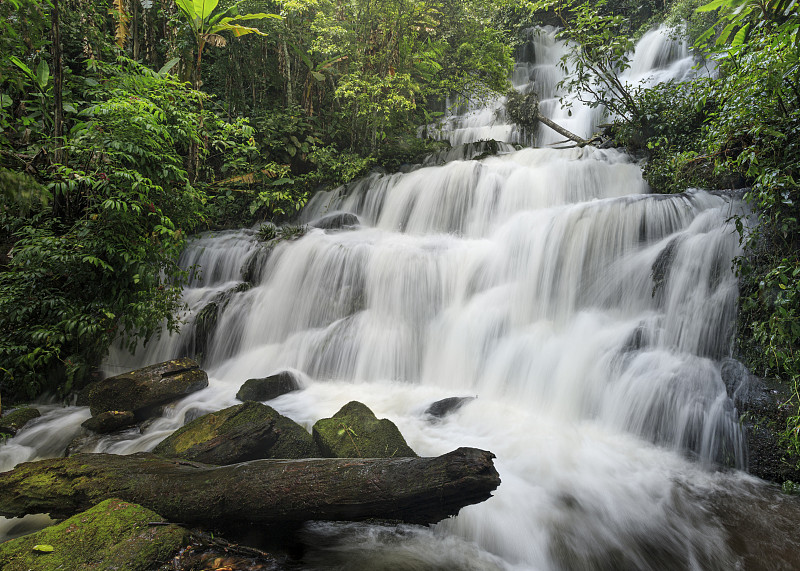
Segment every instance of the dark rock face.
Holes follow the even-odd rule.
[[[310,434],[300,426],[269,407],[258,402],[249,402],[199,417],[178,430],[156,446],[153,452],[158,455],[218,465],[226,465],[258,459],[296,459],[319,456]]]
[[[679,239],[675,238],[669,242],[665,248],[660,252],[651,267],[651,276],[653,284],[652,295],[656,299],[660,305],[663,301],[665,292],[665,288],[679,244]]]
[[[789,480],[800,481],[800,472],[794,467],[794,462],[785,460],[786,451],[779,441],[779,437],[784,428],[791,413],[783,404],[788,401],[790,395],[782,393],[788,388],[777,384],[771,385],[754,375],[741,363],[733,359],[725,359],[721,368],[721,375],[726,387],[727,392],[742,419],[748,451],[748,471],[759,478],[778,483]]]
[[[14,410],[0,418],[0,434],[4,434],[13,436],[29,422],[35,418],[41,417],[40,413],[37,409],[30,407],[25,407]]]
[[[335,458],[369,458],[416,457],[417,455],[408,445],[397,427],[388,419],[377,419],[373,412],[365,405],[357,401],[352,401],[340,409],[332,418],[319,420],[312,429],[313,438],[323,456]]]
[[[113,432],[136,424],[137,420],[135,414],[130,411],[106,411],[83,422],[81,426],[96,433],[105,434]]]
[[[242,401],[267,401],[292,391],[299,390],[301,387],[297,377],[291,371],[283,371],[276,374],[263,378],[258,378],[250,379],[245,382],[237,393],[236,398]]]
[[[209,384],[207,374],[201,370],[196,362],[187,358],[180,358],[129,372],[97,382],[89,387],[88,398],[90,409],[93,417],[107,411],[133,411],[138,419],[146,418],[154,414],[154,408],[171,402],[204,388]]]
[[[332,213],[321,217],[310,224],[311,227],[327,230],[339,230],[351,228],[360,225],[360,221],[356,215],[351,213],[344,212],[340,213]]]
[[[37,532],[0,544],[0,567],[6,571],[16,571],[70,569],[76,570],[123,569],[130,571],[146,571],[169,559],[181,549],[189,537],[189,531],[177,525],[163,525],[153,526],[150,522],[162,522],[163,518],[155,512],[135,504],[115,499],[109,499],[58,524]]]
[[[467,403],[475,399],[477,397],[450,397],[434,402],[426,409],[425,414],[430,416],[436,419],[440,419],[449,414],[457,410]]]

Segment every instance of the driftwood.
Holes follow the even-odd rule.
[[[17,517],[31,513],[48,513],[55,518],[64,518],[83,511],[105,499],[115,497],[144,506],[175,522],[217,526],[247,522],[268,525],[315,520],[355,521],[369,519],[381,519],[423,524],[434,523],[457,513],[462,507],[487,500],[501,481],[492,461],[492,453],[471,448],[461,448],[442,456],[431,458],[261,460],[219,467],[192,462],[168,460],[146,452],[127,456],[104,454],[79,454],[69,457],[22,464],[0,475],[0,516]]]

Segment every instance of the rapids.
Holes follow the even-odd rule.
[[[198,268],[186,293],[187,324],[181,334],[152,341],[132,356],[116,350],[107,360],[106,371],[113,374],[198,350],[192,319],[210,302],[220,303],[216,327],[204,346],[203,365],[210,377],[210,387],[183,400],[146,428],[92,441],[84,449],[125,454],[150,449],[189,417],[237,404],[234,395],[244,380],[289,368],[300,372],[305,388],[268,403],[307,427],[355,399],[395,422],[418,455],[437,455],[465,445],[493,451],[502,483],[493,498],[433,527],[313,523],[302,532],[308,549],[303,569],[735,569],[738,563],[725,542],[725,532],[695,498],[752,482],[742,471],[720,472],[718,466],[747,467],[739,420],[720,377],[720,360],[728,354],[736,311],[737,281],[730,264],[741,251],[730,218],[743,210],[735,200],[696,189],[674,197],[650,195],[635,161],[617,150],[546,148],[559,137],[546,133],[526,134],[503,122],[501,100],[446,120],[439,134],[457,144],[493,137],[507,143],[536,142],[540,147],[518,150],[504,144],[499,155],[476,161],[467,157],[392,175],[374,174],[345,188],[317,194],[301,215],[306,223],[331,212],[356,213],[362,224],[351,230],[327,231],[312,228],[300,239],[280,243],[266,253],[251,229],[205,234],[190,242],[181,264]],[[557,106],[558,59],[566,48],[548,30],[530,34],[512,78],[518,89],[537,88],[544,111],[574,132],[587,136],[599,120],[596,111],[576,105],[568,118]],[[89,415],[84,407],[51,408],[37,424],[0,448],[0,470],[22,461],[60,453]],[[628,74],[631,82],[686,76],[693,64],[685,48],[658,29],[641,39]],[[422,413],[433,401],[452,396],[479,397],[435,424]],[[241,288],[245,268],[254,287]]]

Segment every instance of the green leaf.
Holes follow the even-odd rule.
[[[30,68],[18,58],[15,56],[9,56],[9,60],[22,70],[31,80],[36,81],[36,76]]]
[[[195,15],[203,20],[207,20],[216,8],[220,0],[193,0],[193,4]]]
[[[49,66],[45,60],[41,59],[38,64],[36,72],[37,74],[37,81],[40,88],[43,92],[49,81],[50,74],[50,70]]]
[[[732,0],[712,0],[712,2],[701,6],[696,9],[696,12],[708,12],[713,11],[719,8],[724,5],[730,4]]]
[[[54,547],[50,545],[44,544],[36,544],[32,549],[32,551],[40,553],[50,553],[54,551]]]
[[[731,44],[732,46],[736,46],[743,45],[746,39],[748,30],[750,25],[751,24],[747,23],[737,32]]]
[[[176,57],[166,62],[158,72],[158,76],[165,77],[179,62],[181,57]]]
[[[197,14],[194,9],[194,5],[192,0],[176,0],[176,3],[181,10],[192,20],[197,19]]]

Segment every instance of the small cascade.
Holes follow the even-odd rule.
[[[569,43],[556,39],[557,29],[548,26],[524,31],[521,45],[517,48],[516,61],[511,78],[513,88],[522,93],[534,93],[538,94],[540,112],[571,132],[583,137],[588,137],[597,130],[598,125],[609,120],[600,108],[591,108],[580,101],[576,95],[564,92],[558,85],[563,77],[562,61],[570,51]],[[505,98],[501,97],[487,102],[468,102],[453,106],[447,101],[447,117],[437,128],[430,128],[427,133],[456,145],[476,141],[492,139],[499,141],[542,147],[562,142],[565,138],[544,125],[537,126],[535,133],[528,133],[515,125],[507,123],[504,112]],[[631,87],[652,85],[670,80],[682,81],[695,76],[694,59],[689,52],[687,42],[667,27],[659,27],[647,32],[637,44],[630,61],[630,66],[620,77],[621,82]]]
[[[739,565],[726,544],[726,532],[698,500],[718,490],[753,484],[745,474],[716,472],[719,467],[745,468],[746,456],[738,417],[719,373],[735,320],[737,281],[730,263],[741,251],[731,218],[745,213],[737,200],[699,190],[668,196],[650,195],[636,163],[617,150],[498,147],[499,154],[473,160],[487,151],[482,145],[466,145],[406,173],[371,175],[339,189],[316,194],[301,214],[308,231],[298,239],[263,242],[249,229],[200,235],[189,244],[180,262],[193,273],[184,297],[187,307],[183,332],[148,342],[132,356],[118,349],[105,364],[111,374],[186,354],[199,356],[210,377],[209,387],[180,401],[147,427],[89,441],[81,449],[125,454],[151,449],[188,418],[236,404],[235,394],[245,380],[290,368],[301,374],[304,388],[269,402],[276,409],[307,427],[355,399],[396,423],[413,449],[422,456],[441,454],[464,445],[493,451],[502,482],[493,498],[433,527],[311,523],[302,533],[308,549],[303,568],[422,568],[536,570],[681,569],[728,570]],[[77,433],[88,412],[83,406],[49,413],[0,450],[0,470],[39,456],[56,455]],[[532,81],[552,101],[557,80],[553,68],[564,48],[548,30],[530,35],[514,77],[519,86]],[[674,67],[684,54],[662,34],[642,39],[654,44],[636,65],[642,76]],[[478,396],[434,424],[423,412],[432,402],[451,397]],[[315,228],[314,222],[339,212],[348,214],[341,228]]]

